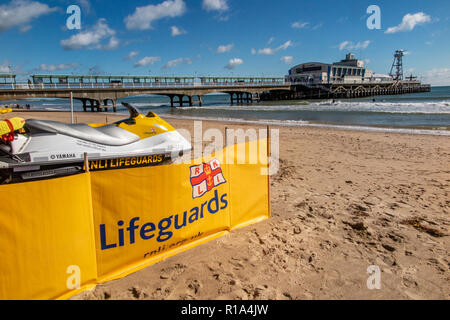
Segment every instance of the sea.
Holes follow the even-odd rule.
[[[250,104],[231,105],[229,96],[225,94],[211,94],[203,97],[203,106],[187,107],[170,107],[169,97],[149,95],[125,98],[118,101],[118,112],[126,114],[127,110],[121,106],[120,102],[127,102],[137,107],[144,113],[151,111],[167,118],[180,118],[204,120],[213,120],[287,126],[311,126],[339,128],[360,130],[391,131],[444,135],[450,135],[450,86],[445,87],[432,87],[431,92],[388,96],[379,96],[356,99],[322,100],[300,100],[265,102]],[[58,99],[28,99],[10,103],[22,105],[30,104],[32,110],[58,111],[70,111],[70,104],[68,100]],[[74,111],[82,111],[82,104],[74,99]]]

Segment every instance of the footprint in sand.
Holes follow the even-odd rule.
[[[138,287],[133,287],[128,290],[130,292],[134,299],[138,300],[147,298],[148,296],[148,294]]]
[[[202,286],[200,282],[197,280],[188,280],[187,283],[187,287],[190,294],[195,296],[198,295],[199,291]]]
[[[170,280],[175,280],[179,275],[183,274],[186,270],[187,266],[182,264],[176,264],[176,265],[161,270],[160,274],[160,278],[163,280],[172,279]]]

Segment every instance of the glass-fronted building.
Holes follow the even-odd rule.
[[[369,82],[373,79],[371,70],[365,68],[362,60],[355,59],[353,54],[349,53],[344,60],[330,64],[314,62],[298,65],[289,70],[289,74],[286,78],[286,80],[294,84],[296,83],[301,84],[324,84],[347,83],[360,83]],[[383,81],[389,81],[389,79],[383,79]]]

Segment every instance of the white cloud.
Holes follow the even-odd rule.
[[[291,46],[292,46],[292,42],[290,40],[286,42],[275,50],[278,50],[276,51],[285,50]]]
[[[192,59],[188,58],[179,58],[177,59],[171,60],[167,62],[168,63],[163,66],[164,69],[167,69],[175,67],[182,63],[189,64],[189,65],[193,63]]]
[[[8,61],[4,61],[6,62],[2,62],[4,63],[0,65],[0,73],[11,73],[12,71]]]
[[[141,7],[137,7],[134,13],[130,15],[125,18],[126,28],[129,30],[147,30],[152,28],[151,24],[155,21],[165,18],[170,17],[170,18],[177,17],[183,15],[186,11],[186,3],[182,0],[167,0],[157,5],[149,5]]]
[[[14,65],[16,66],[11,65],[10,61],[8,60],[4,60],[2,64],[0,64],[0,73],[12,73],[12,74],[28,76],[31,73],[28,71],[22,70],[23,65]]]
[[[370,40],[367,40],[363,42],[357,42],[355,45],[353,42],[349,41],[345,41],[339,44],[338,47],[340,51],[345,50],[356,50],[365,49],[369,46],[371,42]]]
[[[148,65],[152,65],[156,63],[157,62],[161,61],[161,58],[159,57],[149,57],[147,56],[138,61],[134,66],[135,68],[140,67],[146,66]]]
[[[277,39],[275,37],[271,37],[268,41],[267,44],[269,45],[275,41]]]
[[[431,70],[430,70],[425,73],[423,79],[424,82],[435,86],[445,86],[445,85],[449,86],[450,84],[450,68],[436,68]]]
[[[268,48],[263,48],[265,49],[260,49],[258,50],[258,54],[263,55],[274,55],[276,53],[276,49]]]
[[[139,51],[133,51],[129,53],[130,54],[126,56],[125,59],[126,60],[132,60],[137,56],[139,55]]]
[[[307,22],[301,22],[300,21],[292,23],[291,27],[295,29],[302,29],[308,26],[310,24]]]
[[[110,39],[108,44],[102,47],[103,50],[114,50],[118,48],[120,44],[120,42],[116,37],[112,36]]]
[[[258,50],[258,54],[263,55],[273,55],[282,50],[286,50],[288,48],[292,46],[292,41],[289,40],[280,46],[276,48],[266,48]]]
[[[340,49],[341,51],[345,49],[347,46],[352,45],[352,42],[348,41],[343,41],[345,42],[340,43],[338,47],[339,47],[339,51]]]
[[[240,65],[241,65],[245,62],[242,59],[238,58],[233,58],[235,59],[230,59],[228,64],[224,67],[227,69],[231,70],[235,68]]]
[[[92,28],[85,31],[82,31],[68,39],[60,41],[61,46],[66,50],[79,50],[84,48],[91,49],[111,50],[116,49],[119,45],[119,40],[115,36],[116,32],[110,28],[107,24],[105,19],[99,19],[96,25]],[[109,37],[109,41],[106,45],[102,44],[102,41],[108,39]]]
[[[251,50],[251,54],[254,55],[257,53],[255,49],[253,47]]]
[[[43,71],[50,72],[59,71],[76,68],[81,65],[78,63],[71,63],[67,64],[54,64],[50,65],[42,64],[35,70],[41,71]]]
[[[415,26],[431,22],[431,17],[422,12],[418,12],[420,13],[412,14],[407,14],[403,17],[402,22],[400,25],[393,27],[388,28],[386,32],[384,33],[391,34],[401,32],[412,31],[415,27]]]
[[[203,0],[203,9],[205,9],[207,11],[226,11],[229,9],[228,5],[227,0]]]
[[[220,45],[217,50],[217,54],[221,54],[224,53],[229,52],[234,48],[234,44],[230,44],[228,45]]]
[[[51,8],[46,4],[41,3],[37,1],[21,0],[13,0],[8,4],[0,5],[0,33],[14,27],[19,27],[21,32],[25,32],[31,29],[31,21],[43,15],[46,15],[58,9],[56,8]]]
[[[285,56],[283,57],[279,60],[285,63],[285,64],[290,65],[293,63],[293,57],[291,56]]]
[[[183,29],[179,28],[175,26],[172,26],[171,29],[171,34],[173,37],[183,35],[188,33]]]

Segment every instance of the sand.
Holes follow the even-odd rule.
[[[280,127],[280,160],[280,170],[272,179],[272,218],[256,225],[245,228],[161,262],[125,278],[98,286],[94,291],[81,294],[73,299],[353,299],[450,299],[449,219],[450,205],[450,137],[298,127]],[[367,289],[367,267],[377,265],[381,271],[381,290]],[[68,113],[23,113],[28,118],[71,120]],[[246,125],[203,121],[203,129],[246,128]],[[105,122],[106,114],[76,114],[78,122]],[[175,127],[193,130],[193,121],[169,119]],[[109,122],[121,117],[107,115]]]

